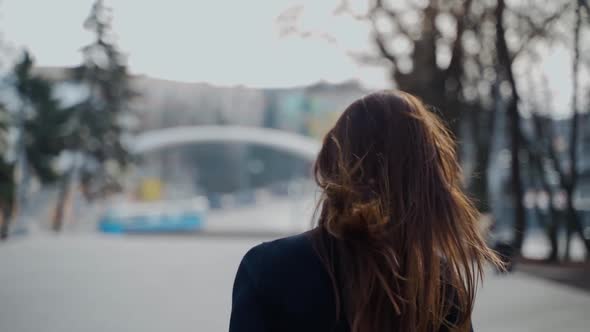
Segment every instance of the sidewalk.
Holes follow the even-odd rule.
[[[581,292],[576,289],[553,282],[533,277],[525,273],[517,272],[511,275],[499,276],[490,273],[478,295],[474,316],[474,326],[477,332],[584,332],[589,331],[590,299],[590,294],[586,292]]]
[[[227,331],[233,278],[241,257],[252,246],[267,239],[263,238],[183,237],[137,237],[63,234],[58,236],[39,235],[16,239],[0,245],[0,331],[19,332],[64,332],[75,331],[96,332]],[[518,272],[507,276],[497,276],[490,272],[477,298],[474,320],[475,331],[482,332],[587,332],[590,313],[590,294],[575,289]]]
[[[529,260],[517,263],[516,270],[527,274],[534,277],[541,278],[589,292],[590,292],[590,263],[586,262],[568,263],[562,263],[552,264],[541,262]]]

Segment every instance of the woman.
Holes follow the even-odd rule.
[[[373,93],[351,104],[326,136],[315,165],[316,180],[323,193],[317,227],[307,233],[259,245],[245,255],[238,270],[234,286],[230,331],[340,331],[363,332],[398,331],[402,332],[469,331],[477,283],[483,276],[482,268],[485,262],[500,265],[498,258],[486,245],[477,228],[478,214],[461,188],[461,172],[457,161],[453,139],[439,119],[414,96],[399,91]]]

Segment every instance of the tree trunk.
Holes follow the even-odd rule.
[[[514,220],[514,240],[513,245],[519,252],[522,248],[526,229],[526,213],[523,201],[524,192],[521,175],[520,164],[520,152],[521,148],[520,135],[520,118],[516,101],[513,100],[508,110],[509,114],[511,145],[511,180],[513,196],[513,202],[515,211]]]
[[[551,207],[549,211],[549,220],[547,220],[546,231],[550,245],[550,252],[547,258],[548,261],[553,262],[557,262],[559,258],[559,253],[558,230],[558,226],[559,224],[558,219],[560,217],[554,207]]]
[[[564,260],[567,261],[571,260],[571,250],[570,252],[572,233],[572,226],[577,218],[577,213],[574,206],[573,201],[573,191],[571,187],[567,187],[566,190],[566,223],[565,221],[566,229],[566,245],[565,249]]]
[[[587,239],[585,236],[583,227],[577,211],[574,204],[574,195],[575,191],[574,188],[567,188],[566,191],[566,238],[565,259],[570,261],[571,257],[570,247],[571,243],[572,235],[576,233],[579,235],[584,245],[586,252],[586,259],[590,259],[590,239]]]
[[[512,69],[512,58],[505,37],[505,30],[503,22],[503,17],[505,9],[505,0],[498,0],[495,12],[496,22],[496,45],[498,61],[502,68],[501,74],[507,79],[512,90],[512,94],[507,111],[507,116],[510,139],[511,163],[511,177],[514,211],[514,233],[513,246],[519,254],[523,244],[526,228],[526,213],[523,201],[524,191],[522,183],[520,165],[521,137],[520,114],[519,116],[518,105],[519,97],[514,76]]]
[[[560,216],[554,206],[552,201],[553,195],[553,191],[545,178],[545,171],[539,159],[531,153],[531,160],[533,160],[532,167],[535,171],[534,173],[541,183],[542,189],[548,194],[550,198],[548,211],[544,214],[537,205],[535,209],[539,225],[543,228],[550,244],[550,251],[546,259],[548,262],[557,262],[559,258],[559,253],[558,230]]]
[[[490,154],[492,150],[496,119],[496,109],[488,111],[478,107],[468,110],[471,120],[470,126],[472,139],[475,144],[475,153],[473,175],[471,178],[469,189],[470,194],[476,199],[476,203],[478,208],[481,213],[486,213],[490,211],[488,174],[489,168]]]
[[[587,258],[590,258],[590,239],[586,239],[583,228],[580,222],[574,203],[574,196],[578,182],[578,152],[579,134],[580,128],[579,124],[580,114],[578,106],[578,91],[579,83],[578,78],[580,58],[580,33],[582,21],[581,6],[582,2],[578,1],[576,9],[576,21],[574,27],[574,56],[572,64],[573,82],[572,103],[572,107],[573,115],[571,121],[571,127],[569,147],[570,151],[570,177],[565,186],[567,209],[567,218],[566,222],[567,228],[567,236],[566,259],[570,259],[570,252],[571,236],[575,231],[579,234],[585,246]]]
[[[63,219],[67,201],[69,196],[71,184],[72,174],[73,170],[71,168],[64,176],[61,181],[58,195],[58,199],[56,205],[54,217],[52,221],[52,229],[56,232],[61,231],[63,224]]]
[[[581,59],[581,48],[580,44],[582,21],[582,6],[585,5],[587,12],[589,8],[588,2],[578,1],[576,11],[576,19],[574,31],[574,57],[572,66],[573,76],[573,82],[572,105],[574,112],[572,120],[572,131],[570,140],[572,175],[572,190],[569,199],[572,214],[571,223],[571,231],[578,233],[585,246],[586,252],[586,259],[590,261],[590,238],[586,237],[585,231],[574,205],[574,194],[578,184],[578,178],[577,151],[579,139],[580,131],[584,128],[579,126],[580,111],[578,107],[578,94],[579,82],[578,78],[579,72],[579,66]]]
[[[558,232],[561,218],[561,214],[557,211],[553,203],[554,191],[546,178],[547,172],[544,166],[542,158],[531,142],[527,142],[526,139],[523,139],[529,154],[529,159],[532,172],[530,174],[534,175],[530,179],[533,184],[537,178],[541,186],[541,189],[549,196],[548,209],[548,213],[542,213],[538,206],[536,206],[537,217],[540,225],[542,227],[546,234],[550,244],[550,252],[546,260],[552,262],[558,261],[559,257],[559,249]],[[534,114],[533,119],[535,126],[535,137],[542,137],[542,136],[538,120]]]
[[[570,249],[571,247],[571,237],[572,233],[571,231],[569,211],[568,212],[567,210],[565,219],[566,232],[565,245],[564,250],[564,254],[562,258],[563,261],[568,262],[570,261],[571,255]]]
[[[470,185],[469,192],[475,199],[476,204],[480,212],[481,213],[485,213],[490,212],[489,196],[488,175],[488,164],[487,160],[490,159],[478,150],[476,153],[474,175],[471,180]]]
[[[0,203],[0,240],[4,240],[8,238],[9,232],[9,228],[11,219],[10,206],[8,206],[4,203]]]

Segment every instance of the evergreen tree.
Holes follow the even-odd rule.
[[[24,203],[30,179],[34,177],[44,184],[54,182],[60,176],[53,166],[55,159],[64,149],[67,135],[66,129],[67,121],[71,111],[60,108],[57,100],[53,97],[51,84],[42,78],[32,74],[33,60],[30,54],[25,51],[21,59],[15,66],[11,74],[11,84],[20,103],[20,107],[12,113],[4,110],[1,122],[5,133],[11,126],[16,128],[18,132],[18,137],[15,148],[15,158],[7,161],[5,152],[0,163],[0,208],[2,212],[3,221],[0,236],[6,237],[8,233],[8,226],[14,207]],[[19,173],[18,179],[14,176]],[[5,140],[6,150],[8,145]]]
[[[76,149],[83,154],[82,180],[85,187],[94,186],[100,190],[117,176],[116,171],[125,167],[130,160],[130,155],[123,143],[123,138],[127,130],[123,124],[126,115],[130,117],[128,103],[135,94],[130,86],[125,57],[118,49],[114,43],[111,28],[112,17],[111,9],[105,6],[103,0],[97,0],[94,4],[88,17],[84,23],[84,27],[95,34],[95,40],[83,48],[83,63],[76,71],[76,78],[88,88],[89,92],[88,97],[79,107],[79,126]]]
[[[29,53],[25,52],[22,59],[15,67],[15,74],[16,82],[15,87],[22,106],[19,117],[22,122],[22,129],[21,142],[28,170],[32,171],[34,176],[38,177],[41,182],[48,183],[53,182],[58,179],[59,175],[57,171],[53,166],[54,158],[64,150],[68,134],[67,130],[68,120],[72,113],[72,109],[61,109],[58,101],[52,94],[52,86],[50,82],[32,74],[33,61]]]
[[[124,123],[126,118],[132,115],[129,110],[129,101],[135,94],[130,85],[125,56],[120,52],[114,43],[111,29],[112,11],[101,0],[97,0],[93,5],[90,13],[84,23],[84,27],[95,35],[94,42],[82,48],[83,62],[74,72],[74,79],[87,88],[89,94],[82,102],[74,107],[74,134],[70,143],[70,147],[77,157],[64,180],[54,221],[54,229],[60,229],[65,199],[72,181],[79,176],[85,198],[90,199],[105,195],[110,191],[119,189],[118,179],[122,171],[132,159],[124,143],[125,135],[129,132]]]

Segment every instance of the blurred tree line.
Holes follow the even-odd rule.
[[[549,260],[570,259],[570,241],[574,233],[581,238],[586,250],[586,257],[590,258],[590,226],[575,203],[580,183],[580,165],[589,165],[579,158],[585,136],[583,129],[589,126],[590,99],[590,89],[587,78],[590,65],[590,8],[588,0],[529,0],[516,1],[494,0],[409,0],[403,1],[369,0],[361,2],[337,0],[332,15],[346,16],[369,27],[373,49],[369,51],[349,51],[361,63],[382,66],[388,71],[395,87],[419,96],[444,117],[459,141],[463,163],[472,165],[470,176],[466,177],[466,185],[483,213],[490,212],[496,202],[490,199],[489,170],[495,143],[494,134],[500,129],[506,136],[510,153],[509,188],[513,213],[513,238],[510,244],[520,253],[527,228],[527,214],[538,215],[536,219],[545,232],[551,245]],[[572,95],[568,128],[564,131],[567,143],[558,152],[556,127],[565,121],[556,121],[556,109],[552,109],[551,94],[543,80],[533,78],[534,73],[539,71],[545,53],[555,47],[562,47],[570,51],[572,67],[571,82]],[[303,7],[291,7],[278,17],[283,33],[302,37],[325,36],[326,32],[319,33],[306,27],[300,18],[304,15]],[[525,197],[526,192],[543,192],[549,196],[547,207],[526,208]],[[559,232],[566,232],[566,247],[558,245]],[[524,75],[516,69],[524,67],[529,71]],[[558,196],[565,196],[565,204],[559,204]],[[465,153],[468,145],[473,146],[471,154]],[[339,40],[339,36],[333,35],[330,40]],[[526,98],[520,92],[526,88]],[[498,123],[498,119],[505,119],[506,123]]]
[[[101,0],[95,0],[83,27],[92,32],[96,38],[82,49],[83,60],[79,66],[69,73],[68,80],[84,87],[86,97],[72,105],[65,105],[55,97],[53,83],[35,74],[33,56],[26,50],[12,68],[2,79],[2,90],[0,108],[0,238],[6,238],[9,233],[9,225],[23,212],[18,210],[24,207],[31,181],[59,184],[59,193],[52,222],[53,230],[61,229],[66,204],[73,191],[78,190],[89,200],[103,196],[118,188],[118,177],[131,160],[130,154],[125,145],[125,139],[129,133],[124,121],[130,116],[127,104],[136,95],[129,87],[125,57],[120,52],[115,44],[111,30],[112,12]]]

